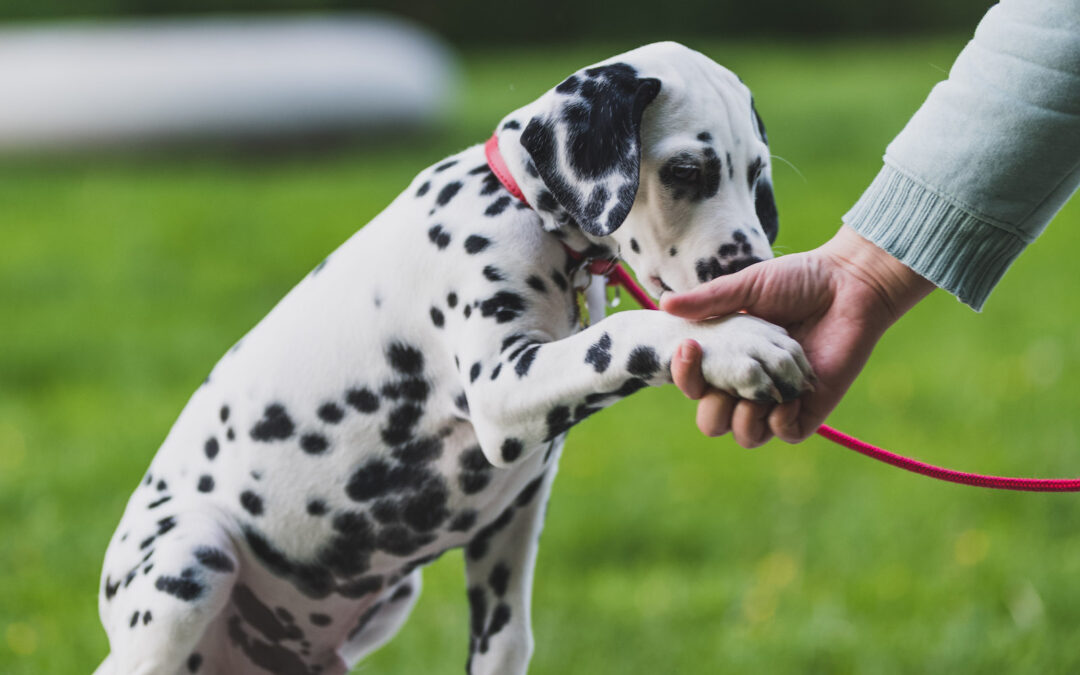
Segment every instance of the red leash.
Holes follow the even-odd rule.
[[[815,433],[837,444],[877,460],[908,471],[941,480],[965,485],[1004,490],[1039,492],[1080,492],[1080,479],[1049,479],[990,476],[953,470],[932,465],[879,448],[826,425],[821,425]],[[590,263],[589,272],[596,274],[602,274],[607,277],[608,285],[621,286],[644,308],[654,310],[660,309],[621,265],[614,261],[595,261]],[[485,145],[485,153],[489,166],[505,188],[514,196],[523,202],[528,203],[499,152],[497,135],[493,135]],[[575,252],[568,249],[572,256],[577,257]]]

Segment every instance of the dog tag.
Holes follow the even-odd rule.
[[[591,281],[582,292],[588,315],[590,322],[598,321],[604,318],[606,314],[607,297],[606,296],[606,287],[607,278],[600,275],[591,275]]]

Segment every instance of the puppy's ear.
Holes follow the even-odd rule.
[[[766,235],[771,245],[777,239],[779,225],[778,220],[778,213],[771,183],[771,177],[766,173],[760,177],[754,187],[755,208],[756,214],[763,231]],[[763,142],[768,145],[767,134],[762,120],[757,111],[751,96],[751,110],[756,131]]]
[[[660,92],[661,82],[654,78],[640,78],[633,67],[623,62],[583,70],[569,77],[549,94],[551,105],[549,110],[532,118],[521,135],[521,143],[531,158],[542,180],[554,198],[576,221],[582,231],[595,236],[606,236],[619,227],[629,212],[638,189],[641,152],[640,130],[643,110]]]

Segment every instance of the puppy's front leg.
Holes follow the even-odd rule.
[[[560,340],[545,341],[543,331],[511,333],[487,345],[481,337],[473,347],[485,355],[469,366],[463,366],[470,416],[485,455],[496,466],[508,466],[569,429],[574,424],[642,388],[671,382],[670,363],[676,346],[685,338],[697,339],[704,349],[703,368],[706,379],[711,385],[746,398],[762,400],[792,398],[807,389],[812,373],[799,345],[780,328],[750,316],[740,315],[697,324],[657,311],[640,310],[617,313],[579,333]]]

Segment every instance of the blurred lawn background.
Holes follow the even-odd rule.
[[[695,432],[692,404],[669,389],[646,391],[585,422],[571,433],[551,502],[537,572],[533,611],[537,649],[531,673],[951,673],[1074,673],[1080,668],[1080,498],[1000,493],[946,485],[891,469],[815,439],[795,448],[776,441],[754,452]],[[502,114],[531,100],[581,66],[637,45],[614,42],[577,47],[472,49],[464,54],[466,83],[458,116],[444,134],[400,143],[274,157],[185,155],[0,160],[0,674],[90,673],[108,649],[95,611],[101,557],[127,498],[185,401],[218,358],[320,259],[385,206],[419,170],[462,146],[484,140]],[[982,472],[1055,476],[1080,474],[1080,333],[1076,260],[1080,252],[1080,204],[1072,203],[1010,271],[980,316],[938,291],[888,334],[830,423],[863,438],[947,466]],[[824,241],[879,168],[884,147],[947,70],[967,34],[932,39],[692,42],[735,71],[752,87],[777,156],[774,171],[781,217],[779,252],[803,250]],[[421,603],[396,639],[357,670],[361,673],[460,673],[466,658],[467,612],[460,556],[451,553],[428,569]]]

